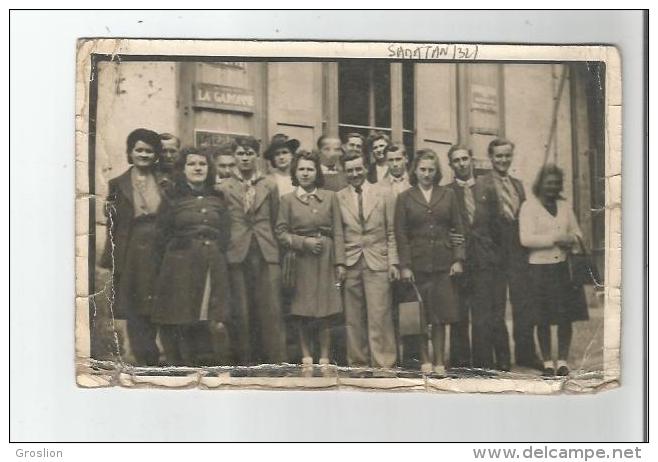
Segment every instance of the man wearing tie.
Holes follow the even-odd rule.
[[[388,172],[388,166],[386,158],[386,150],[391,144],[390,139],[386,134],[378,133],[369,140],[369,147],[370,155],[367,179],[369,182],[374,184],[380,182],[385,177]]]
[[[464,232],[462,241],[465,246],[465,268],[459,284],[460,320],[452,325],[450,338],[452,367],[471,367],[489,369],[494,368],[492,333],[505,330],[504,319],[493,317],[495,303],[494,278],[497,261],[497,249],[500,245],[495,224],[497,201],[496,196],[486,189],[481,182],[476,181],[473,172],[472,151],[461,145],[453,145],[448,152],[447,156],[455,178],[449,186],[455,192],[462,217],[463,228]],[[472,326],[472,337],[469,342],[469,313]],[[495,321],[503,325],[494,325]],[[509,341],[505,338],[505,345]]]
[[[392,368],[396,361],[396,349],[391,300],[391,281],[399,279],[398,260],[394,229],[394,199],[388,191],[366,181],[367,170],[362,155],[348,154],[341,160],[349,185],[337,193],[340,206],[344,232],[346,265],[344,303],[347,337],[347,350],[348,364],[353,367],[364,366]]]
[[[279,198],[276,185],[272,179],[265,176],[256,168],[259,144],[253,137],[237,140],[234,146],[234,156],[236,160],[235,176],[222,181],[219,188],[227,200],[231,219],[231,236],[227,254],[234,300],[233,336],[235,353],[240,365],[249,365],[264,361],[268,363],[281,363],[287,361],[285,328],[281,305],[281,277],[278,244],[274,236],[274,229],[278,215]]]
[[[528,270],[527,251],[520,245],[518,214],[521,205],[525,200],[525,193],[521,181],[508,175],[514,154],[514,144],[509,140],[498,138],[489,143],[488,152],[492,167],[492,171],[481,178],[482,185],[487,194],[496,196],[495,208],[497,232],[501,238],[498,248],[498,264],[495,274],[495,301],[493,326],[494,348],[498,368],[505,371],[510,369],[509,337],[504,322],[508,288],[510,301],[512,306],[513,332],[515,347],[515,361],[517,366],[544,369],[536,354],[534,339],[534,326],[530,315],[527,296],[528,284],[527,276]]]

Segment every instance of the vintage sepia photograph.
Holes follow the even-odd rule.
[[[621,216],[620,211],[620,71],[616,49],[606,47],[320,42],[251,42],[119,39],[82,39],[78,44],[77,95],[77,218],[76,379],[79,386],[336,389],[341,388],[468,392],[589,393],[619,385]]]

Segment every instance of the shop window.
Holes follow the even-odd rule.
[[[376,132],[386,133],[395,141],[403,141],[407,148],[408,152],[413,152],[414,144],[414,74],[413,63],[403,63],[402,68],[402,81],[392,82],[391,73],[391,63],[375,61],[348,61],[339,63],[339,133],[342,137],[348,133],[355,132],[361,133],[366,138]],[[393,111],[391,105],[391,94],[395,94],[402,103],[401,110]],[[402,127],[402,133],[393,133],[393,126]]]

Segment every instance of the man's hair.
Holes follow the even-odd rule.
[[[488,148],[488,155],[491,156],[493,155],[493,150],[497,147],[509,145],[513,150],[515,147],[514,143],[507,139],[503,138],[497,138],[495,139],[489,143]]]
[[[365,137],[361,134],[357,132],[350,132],[343,137],[342,142],[344,144],[346,144],[350,138],[359,138],[362,142],[363,146],[365,146],[366,142],[366,141]]]
[[[456,144],[451,146],[447,154],[448,160],[450,163],[452,160],[452,155],[454,152],[464,150],[462,151],[467,151],[469,157],[473,157],[473,153],[471,149],[466,147],[465,145],[460,144]]]
[[[234,154],[238,146],[245,148],[252,148],[257,154],[260,150],[260,144],[258,140],[251,136],[247,136],[249,137],[245,137],[237,138],[234,142],[233,152]]]
[[[409,172],[409,182],[412,186],[416,186],[418,183],[418,179],[416,175],[416,170],[421,160],[431,160],[435,163],[436,169],[436,174],[434,180],[434,184],[438,185],[442,178],[442,174],[439,160],[438,156],[434,150],[428,149],[422,149],[417,151],[416,155],[413,160],[411,168]]]
[[[364,155],[352,152],[350,152],[340,157],[340,163],[344,171],[347,162],[357,159],[362,159],[365,168],[367,166]]]
[[[327,135],[321,135],[317,140],[316,145],[318,149],[321,149],[324,144],[326,140],[330,140],[331,139],[336,140],[340,143],[342,144],[341,138],[337,136]],[[341,148],[342,150],[342,145]]]
[[[181,144],[180,139],[176,136],[170,133],[166,132],[159,134],[159,136],[161,141],[166,141],[175,140],[177,148],[180,148]]]
[[[316,169],[315,187],[320,188],[324,187],[324,177],[322,171],[319,155],[313,151],[308,151],[301,149],[298,150],[291,163],[291,182],[293,186],[299,186],[299,181],[296,175],[296,171],[299,163],[302,160],[312,161]]]
[[[128,135],[126,143],[126,150],[128,163],[132,165],[131,153],[137,142],[141,141],[151,146],[155,153],[155,161],[157,162],[162,152],[162,146],[159,134],[151,130],[139,128],[134,130]]]
[[[400,144],[394,143],[395,144],[390,144],[385,148],[384,153],[385,157],[389,152],[396,152],[401,151],[404,156],[406,157],[407,152],[405,147],[404,144]]]

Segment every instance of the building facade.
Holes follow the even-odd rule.
[[[353,59],[334,62],[99,62],[96,149],[96,193],[101,196],[105,194],[107,181],[126,170],[125,140],[131,130],[142,127],[178,135],[184,145],[219,144],[236,137],[251,135],[261,140],[263,149],[273,134],[282,133],[299,140],[302,148],[313,149],[319,135],[341,135],[355,131],[367,135],[375,131],[388,133],[393,141],[405,143],[409,152],[422,148],[431,148],[440,155],[445,183],[451,180],[446,154],[451,144],[459,142],[473,148],[477,170],[488,170],[487,144],[496,137],[505,137],[516,143],[515,157],[511,173],[521,179],[529,190],[539,168],[546,161],[555,162],[565,170],[565,196],[572,201],[585,235],[602,267],[604,242],[604,68],[595,63],[545,64],[427,63]],[[99,229],[105,225],[102,213],[97,213]]]

